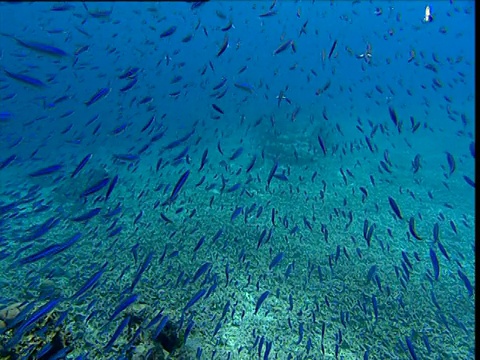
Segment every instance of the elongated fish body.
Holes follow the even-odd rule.
[[[28,85],[31,85],[38,88],[42,88],[46,86],[46,84],[40,80],[30,76],[24,74],[16,73],[11,72],[4,69],[4,73],[9,77],[13,79]]]
[[[96,92],[85,104],[87,106],[89,106],[95,103],[108,95],[111,89],[109,88],[103,88]]]
[[[15,39],[19,44],[29,49],[49,55],[53,56],[60,57],[68,56],[68,53],[63,50],[53,46],[37,42],[31,41],[26,41],[18,39]]]

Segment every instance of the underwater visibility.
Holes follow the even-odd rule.
[[[161,2],[0,2],[0,360],[109,359],[253,360],[378,359],[475,359],[475,72],[475,1],[266,0],[262,1],[211,1]]]

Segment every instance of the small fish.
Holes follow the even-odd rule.
[[[66,250],[76,243],[81,237],[81,233],[77,233],[70,238],[70,239],[63,243],[59,243],[51,245],[41,250],[36,253],[26,257],[19,260],[19,265],[23,265],[35,262],[47,257],[49,257],[60,253]]]
[[[111,88],[102,88],[99,90],[87,101],[85,103],[86,106],[89,106],[95,103],[101,99],[107,96],[111,90]]]
[[[304,328],[303,323],[300,323],[299,326],[299,338],[297,342],[296,341],[296,345],[298,345],[302,342],[304,334]]]
[[[375,295],[372,295],[372,303],[374,311],[375,320],[377,321],[378,319],[378,304],[377,299]]]
[[[109,182],[109,178],[104,178],[96,183],[90,187],[86,189],[81,193],[80,197],[86,197],[99,191],[105,187],[108,183]]]
[[[237,149],[232,155],[229,159],[232,161],[238,158],[243,152],[243,147],[241,147]]]
[[[438,280],[440,272],[439,264],[437,256],[433,248],[430,248],[430,256],[434,272],[435,281],[436,280]]]
[[[267,186],[268,188],[273,177],[274,176],[279,164],[278,163],[277,161],[276,161],[271,170],[267,179]]]
[[[138,79],[136,76],[135,78],[131,79],[124,87],[120,88],[120,92],[125,92],[129,90],[137,83]]]
[[[279,252],[271,262],[269,266],[269,270],[271,270],[280,263],[283,259],[285,254],[283,253],[285,252]]]
[[[212,264],[213,263],[207,262],[198,268],[191,281],[191,283],[194,283],[201,276],[210,269],[210,268]]]
[[[270,290],[269,292],[268,290],[263,293],[262,293],[257,301],[254,314],[257,314],[259,310],[263,303],[269,295],[270,294]]]
[[[229,46],[229,40],[228,35],[225,35],[224,41],[223,42],[216,56],[218,57],[222,55]]]
[[[456,168],[456,163],[454,158],[452,154],[448,152],[446,152],[447,160],[449,167],[449,176],[451,176],[455,170]]]
[[[437,246],[438,244],[439,249],[444,256],[449,262],[450,260],[450,258],[445,248],[441,242],[439,241],[437,241]]]
[[[135,67],[131,68],[130,68],[123,73],[123,74],[119,76],[119,79],[131,78],[135,76],[140,69],[141,68]]]
[[[98,215],[101,210],[101,208],[95,208],[83,214],[73,218],[70,220],[77,222],[85,222],[91,219],[97,215]]]
[[[138,295],[136,294],[132,294],[131,296],[127,298],[122,302],[119,305],[112,314],[109,319],[109,322],[113,321],[119,314],[129,306],[134,303],[138,299]]]
[[[46,84],[40,80],[30,76],[23,74],[10,72],[5,69],[4,68],[4,73],[9,77],[25,84],[34,86],[38,88],[42,88],[46,86]]]
[[[205,289],[201,289],[192,297],[186,305],[184,309],[184,312],[190,308],[197,302],[205,295],[206,291]]]
[[[105,271],[102,267],[102,269],[92,275],[78,291],[69,298],[72,299],[77,299],[79,298],[89,290],[93,288],[98,282],[103,274],[104,274]]]
[[[202,156],[201,163],[200,168],[199,166],[199,171],[201,171],[205,165],[207,161],[208,152],[208,148],[207,150],[206,148]]]
[[[105,201],[107,201],[113,190],[118,180],[118,175],[116,175],[112,180],[110,183],[105,196]]]
[[[389,114],[391,119],[400,134],[401,125],[399,121],[396,113],[394,108],[390,106],[389,107]]]
[[[160,34],[160,38],[163,38],[168,37],[172,35],[176,32],[177,28],[176,26],[172,26]]]
[[[256,156],[255,154],[251,161],[249,165],[246,170],[246,173],[249,173],[251,171],[255,164],[257,158],[257,154]]]
[[[227,78],[223,77],[222,78],[222,79],[218,84],[213,87],[213,90],[218,90],[227,82]]]
[[[401,211],[395,200],[391,197],[390,196],[388,197],[389,203],[392,209],[398,218],[402,220],[403,218],[402,212]]]
[[[293,40],[289,39],[291,40],[288,40],[283,43],[278,47],[274,50],[273,55],[276,55],[286,50],[293,42]]]
[[[335,40],[331,47],[328,57],[328,59],[330,59],[335,49],[337,44],[337,40]]]
[[[412,358],[412,360],[417,360],[417,357],[414,348],[413,344],[408,336],[406,336],[406,341],[409,352]]]
[[[241,183],[236,183],[236,184],[232,186],[226,190],[226,193],[230,193],[235,191],[239,189],[241,185]]]
[[[177,197],[180,191],[184,185],[189,176],[190,172],[190,170],[187,170],[179,179],[176,184],[168,200],[170,203],[174,201]]]
[[[24,334],[30,331],[34,326],[37,323],[49,313],[60,303],[60,299],[53,299],[41,307],[37,310],[26,320],[22,324],[15,332],[13,336],[4,347],[4,349],[9,349],[15,346],[20,341]]]
[[[166,314],[161,320],[158,325],[156,330],[155,331],[153,338],[155,339],[159,338],[158,337],[161,333],[167,324],[169,320],[169,318]]]
[[[234,86],[239,89],[245,91],[249,93],[253,93],[254,91],[254,87],[251,85],[247,83],[240,83],[236,82],[238,83],[234,83]]]
[[[77,166],[70,176],[72,178],[76,176],[84,167],[87,163],[92,157],[93,155],[90,153],[85,156]]]
[[[113,158],[117,160],[132,162],[136,161],[140,159],[140,156],[136,154],[113,154]]]
[[[221,227],[213,237],[212,239],[212,243],[214,243],[221,237],[223,233],[223,229]]]
[[[195,252],[200,249],[200,248],[203,244],[206,238],[205,236],[202,236],[198,242],[194,249],[194,253]]]
[[[130,288],[130,292],[131,290],[132,292],[138,283],[142,275],[146,270],[150,264],[153,258],[154,253],[152,252],[150,252],[146,257],[146,258],[142,264],[137,272]]]
[[[270,17],[276,15],[277,13],[277,11],[275,10],[271,10],[267,12],[259,15],[260,18]]]
[[[219,107],[215,104],[212,103],[212,108],[218,112],[223,115],[224,113],[224,111]]]
[[[20,45],[31,50],[32,50],[49,55],[57,57],[63,57],[68,55],[66,52],[56,47],[38,42],[21,40],[16,38],[14,38]]]
[[[243,209],[243,207],[237,207],[234,211],[231,216],[231,220],[232,222],[242,213]]]
[[[0,162],[0,170],[4,169],[5,168],[14,161],[17,157],[17,155],[13,154],[4,160]]]
[[[367,284],[369,283],[376,273],[377,271],[377,267],[378,269],[377,265],[373,265],[369,270],[367,276]]]
[[[129,324],[131,318],[130,315],[125,317],[116,330],[114,334],[107,344],[105,345],[104,350],[110,350],[115,342],[123,331],[125,327]]]
[[[317,138],[320,146],[325,156],[326,156],[326,148],[322,139],[319,134],[317,137]]]
[[[149,128],[151,124],[155,121],[156,118],[154,114],[150,119],[144,126],[141,131],[142,132],[143,132]]]
[[[468,293],[470,297],[473,295],[473,287],[470,281],[466,275],[459,269],[458,270],[458,274],[460,278],[461,278],[464,283],[464,284],[467,289]]]
[[[422,240],[422,239],[418,234],[416,230],[415,222],[415,218],[413,217],[411,217],[409,221],[409,230],[413,237],[418,240]]]
[[[49,166],[38,170],[29,174],[30,177],[37,177],[47,175],[49,175],[58,171],[64,166],[60,164],[56,164],[56,165]]]
[[[463,177],[466,183],[470,185],[471,187],[475,188],[476,186],[476,184],[474,180],[473,180],[469,177],[465,175]]]

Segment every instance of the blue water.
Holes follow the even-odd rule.
[[[259,359],[474,359],[475,270],[474,1],[434,2],[425,22],[425,2],[311,1],[244,2],[212,1],[205,3],[1,3],[0,12],[0,359]]]

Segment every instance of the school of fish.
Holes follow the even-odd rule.
[[[4,2],[0,6],[0,359],[474,359],[475,349],[475,160],[474,1],[446,1],[427,6],[419,2],[343,1],[272,1],[94,2]]]

